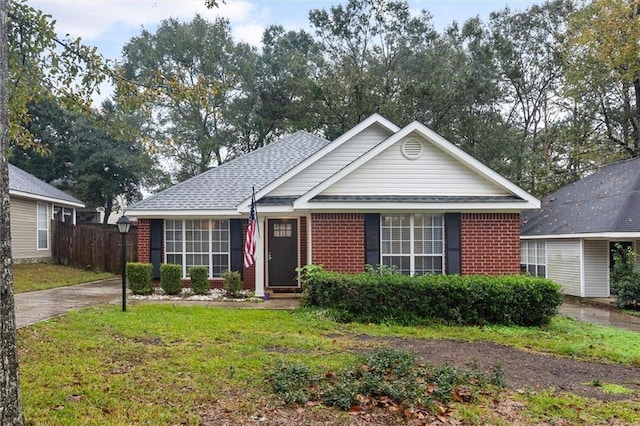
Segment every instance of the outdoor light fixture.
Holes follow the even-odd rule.
[[[122,311],[125,312],[126,310],[126,236],[130,229],[131,222],[127,216],[123,215],[118,219],[117,224],[119,232],[122,237],[122,254],[121,258],[122,270]]]
[[[120,233],[124,235],[128,233],[130,229],[131,223],[130,219],[125,215],[123,215],[118,219],[117,224]]]

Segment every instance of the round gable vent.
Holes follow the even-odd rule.
[[[406,159],[410,160],[414,160],[420,157],[421,153],[422,155],[423,146],[420,140],[416,138],[407,138],[402,144],[401,150],[402,154]]]

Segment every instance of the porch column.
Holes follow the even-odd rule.
[[[264,297],[265,279],[264,251],[266,238],[265,231],[265,217],[259,216],[257,221],[259,238],[256,245],[255,274],[255,297]]]

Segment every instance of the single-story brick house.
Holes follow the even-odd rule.
[[[40,261],[50,261],[52,256],[51,245],[51,219],[74,223],[76,219],[76,209],[85,207],[83,202],[43,181],[16,166],[9,164],[9,185],[12,250],[13,260],[17,262]]]
[[[507,274],[520,273],[519,216],[522,210],[539,208],[539,200],[498,174],[420,123],[414,122],[402,129],[376,113],[332,142],[301,130],[152,196],[128,208],[126,214],[138,218],[138,261],[153,263],[156,277],[161,262],[182,264],[185,279],[191,265],[207,265],[214,281],[226,269],[241,271],[245,287],[254,289],[261,297],[265,291],[298,291],[300,284],[296,268],[308,264],[322,264],[326,269],[354,273],[364,271],[365,264],[394,266],[404,273]],[[253,186],[256,192],[259,232],[255,264],[248,269],[243,266],[243,243]]]
[[[632,247],[636,253],[640,247],[640,157],[606,166],[597,172],[564,187],[544,198],[540,210],[523,212],[521,219],[521,244],[523,268],[536,275],[544,276],[561,284],[565,294],[583,297],[608,297],[610,293],[610,270],[615,247],[618,243],[625,247]]]

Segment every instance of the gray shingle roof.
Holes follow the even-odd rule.
[[[640,232],[640,158],[604,166],[600,171],[562,188],[543,199],[541,209],[521,213],[521,234],[526,236],[615,232]]]
[[[64,202],[84,205],[84,203],[71,195],[43,181],[23,170],[9,163],[9,189],[13,191],[17,191],[39,197],[45,197],[60,200],[63,205]]]
[[[258,191],[331,142],[302,130],[291,135],[223,164],[147,198],[131,206],[127,210],[143,211],[168,210],[222,210],[235,209],[241,202],[250,197],[252,186]]]

